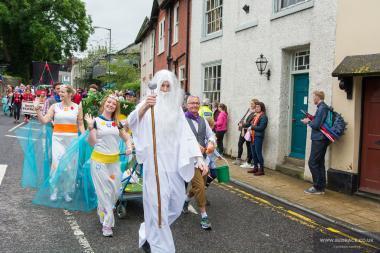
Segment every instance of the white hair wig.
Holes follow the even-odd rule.
[[[184,93],[180,86],[180,84],[177,78],[174,73],[168,70],[159,70],[154,76],[152,82],[157,84],[157,89],[156,87],[155,93],[158,94],[158,98],[163,93],[159,91],[162,85],[166,80],[168,82],[170,86],[168,94],[169,94],[170,99],[173,103],[173,105],[178,105],[179,108],[182,105],[184,97]]]

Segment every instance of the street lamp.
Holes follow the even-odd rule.
[[[262,53],[258,59],[257,57],[256,63],[255,61],[258,70],[260,73],[261,76],[264,72],[268,63],[268,61],[266,57],[265,57]],[[265,73],[267,77],[267,80],[270,80],[270,77],[271,73],[269,68],[268,71]]]
[[[108,72],[109,80],[110,82],[111,70],[110,72],[111,58],[111,28],[108,28],[99,26],[95,26],[92,28],[97,29],[104,29],[109,31],[109,48],[108,63]]]

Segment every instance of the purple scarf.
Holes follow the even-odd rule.
[[[185,113],[185,117],[190,118],[188,119],[195,120],[199,125],[200,120],[200,116],[198,115],[199,114],[195,115],[192,113],[188,111],[186,112]]]

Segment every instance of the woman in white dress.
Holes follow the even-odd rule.
[[[52,161],[50,173],[50,180],[54,177],[61,159],[63,155],[67,152],[68,147],[78,138],[78,131],[82,134],[84,133],[83,114],[81,105],[78,105],[72,102],[72,97],[75,93],[75,90],[70,85],[62,85],[60,88],[59,94],[61,102],[52,105],[49,109],[45,116],[42,115],[38,100],[34,104],[38,119],[42,124],[53,123],[52,148]],[[67,166],[63,175],[59,179],[61,187],[57,188],[55,183],[51,183],[51,189],[50,200],[54,202],[62,195],[65,201],[68,202],[72,201],[72,197],[70,196],[75,190],[76,168],[78,159],[74,159]]]
[[[91,158],[91,173],[98,200],[98,205],[97,212],[101,223],[103,227],[102,230],[104,236],[109,237],[113,235],[112,228],[114,225],[114,219],[113,208],[118,198],[121,185],[122,173],[121,173],[119,157],[120,153],[119,149],[120,137],[125,143],[127,148],[126,153],[128,156],[132,151],[132,146],[130,137],[117,118],[120,113],[120,103],[115,95],[109,95],[102,101],[99,116],[94,118],[90,115],[86,114],[85,119],[88,125],[90,132],[88,141],[94,148]]]

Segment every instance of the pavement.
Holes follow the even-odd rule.
[[[192,212],[182,216],[171,226],[176,248],[176,252],[187,253],[282,252],[377,252],[380,248],[380,243],[344,227],[313,215],[298,208],[286,204],[251,189],[231,183],[226,184],[215,182],[207,191],[207,197],[212,204],[206,209],[213,227],[212,231],[203,231],[200,227],[200,216],[194,200],[190,203]],[[138,231],[140,224],[143,220],[143,208],[141,200],[130,201],[127,205],[127,217],[123,219],[116,219],[113,238],[106,238],[102,236],[99,222],[95,211],[87,212],[74,212],[34,205],[31,201],[36,190],[21,189],[20,182],[23,160],[23,155],[12,130],[16,125],[8,118],[0,116],[0,248],[0,252],[57,252],[70,253],[83,252],[87,253],[100,252],[142,252],[138,247]]]
[[[380,202],[353,195],[348,195],[328,190],[327,189],[325,195],[308,195],[304,193],[304,190],[310,187],[310,183],[281,173],[270,169],[265,169],[265,176],[257,177],[247,173],[248,170],[232,164],[233,160],[228,159],[230,170],[230,175],[233,181],[241,185],[245,185],[261,192],[267,195],[302,208],[318,215],[323,216],[341,225],[348,227],[357,231],[367,232],[380,239]]]

